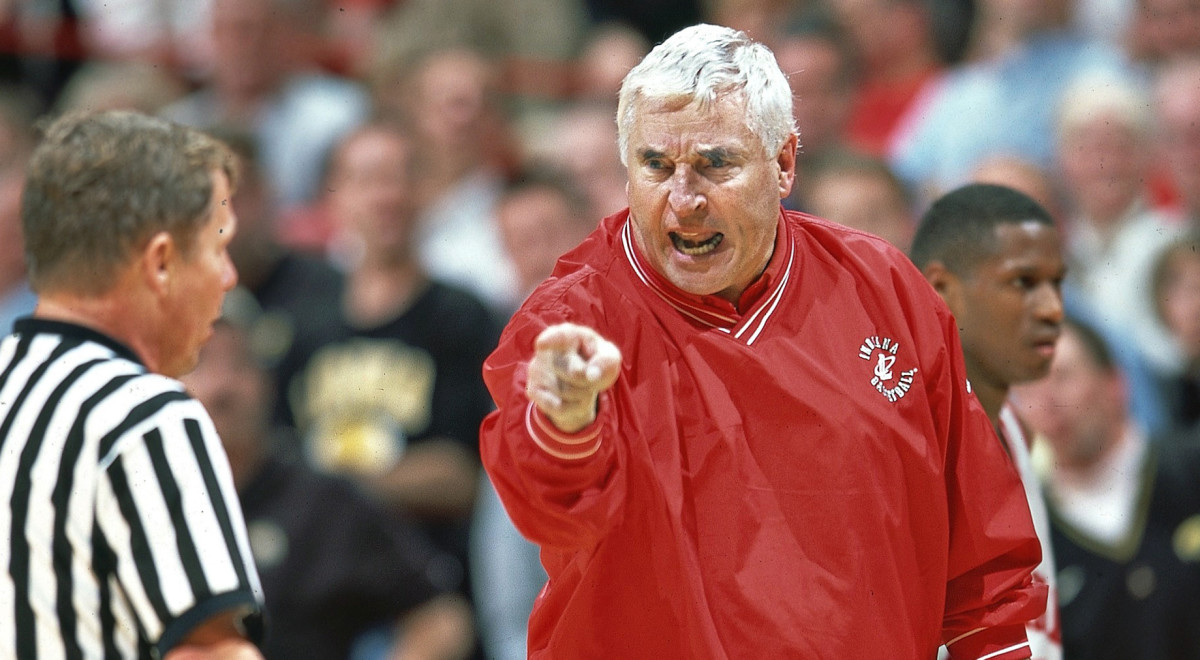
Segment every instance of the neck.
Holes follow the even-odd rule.
[[[158,372],[160,366],[154,345],[144,338],[151,336],[145,329],[149,322],[139,314],[131,313],[131,307],[114,298],[106,296],[93,297],[57,292],[40,294],[34,314],[36,318],[66,322],[90,328],[116,340],[130,348],[152,372]]]
[[[354,325],[367,326],[375,325],[394,318],[407,309],[427,281],[423,272],[412,259],[398,263],[378,263],[364,266],[351,273],[347,280],[344,302],[344,311],[349,321]]]

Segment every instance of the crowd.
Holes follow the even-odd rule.
[[[232,203],[239,225],[229,249],[240,278],[226,302],[229,320],[188,384],[210,409],[229,455],[271,611],[298,618],[268,629],[267,657],[293,657],[297,647],[361,659],[426,657],[523,658],[530,608],[546,578],[536,547],[516,532],[481,466],[478,429],[495,406],[480,373],[505,324],[564,253],[629,203],[615,120],[621,79],[658,43],[683,26],[706,22],[735,27],[770,47],[788,78],[799,135],[795,182],[782,205],[875,234],[907,253],[925,212],[942,196],[969,183],[1001,184],[1022,192],[1047,211],[1061,238],[1062,336],[1048,379],[1013,378],[1009,410],[1032,440],[1051,527],[1064,657],[1195,658],[1200,642],[1177,631],[1194,629],[1200,569],[1200,471],[1186,447],[1200,444],[1200,2],[1194,0],[390,0],[65,0],[0,3],[0,328],[5,333],[37,303],[25,275],[19,225],[20,193],[39,118],[75,110],[131,109],[202,129],[231,146],[242,166]],[[1141,642],[1151,629],[1166,631],[1160,650]],[[1015,273],[1009,286],[1028,286],[1029,273]]]

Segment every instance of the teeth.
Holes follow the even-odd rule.
[[[676,233],[671,233],[670,237],[676,249],[685,254],[691,256],[700,256],[711,252],[716,249],[723,239],[723,234],[719,233],[715,234],[707,239],[702,241],[695,241],[686,239]]]

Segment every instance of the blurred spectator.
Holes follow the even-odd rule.
[[[251,547],[262,582],[269,625],[262,651],[268,660],[346,660],[356,639],[377,625],[395,626],[394,658],[440,660],[466,657],[471,647],[471,615],[464,601],[433,580],[436,551],[413,527],[389,513],[347,481],[315,472],[286,452],[287,443],[279,442],[287,431],[270,423],[273,387],[252,350],[253,316],[238,311],[216,326],[195,370],[181,380],[207,409],[226,450],[245,517]]]
[[[525,101],[561,98],[572,86],[570,62],[578,53],[588,25],[586,10],[582,0],[404,0],[388,13],[380,26],[371,74],[380,84],[389,85],[425,53],[438,50],[461,49],[478,52],[495,67],[498,85],[510,95],[510,102],[524,105]]]
[[[483,648],[491,660],[522,660],[527,657],[527,638],[528,622],[534,601],[548,578],[541,564],[537,546],[524,538],[512,524],[489,481],[483,475],[471,531],[471,572]],[[532,165],[506,187],[499,205],[498,218],[504,243],[516,265],[522,292],[528,293],[550,276],[558,258],[583,240],[595,225],[588,201],[571,179],[543,166]]]
[[[773,49],[778,65],[787,76],[794,95],[793,112],[799,132],[799,144],[795,183],[791,195],[783,201],[786,207],[803,211],[808,209],[803,194],[808,168],[817,158],[846,147],[845,138],[854,82],[851,54],[844,37],[837,25],[825,12],[816,10],[801,12],[799,18],[777,37]]]
[[[80,37],[77,6],[79,0],[0,0],[0,85],[15,85],[29,90],[34,94],[38,113],[53,107],[61,88],[88,54]]]
[[[808,4],[807,0],[707,0],[704,5],[705,15],[704,22],[730,27],[745,32],[755,40],[769,43],[779,26],[786,23],[791,15]]]
[[[210,76],[202,88],[164,109],[163,114],[170,119],[205,128],[220,125],[238,126],[253,133],[264,169],[283,209],[305,204],[315,198],[324,161],[333,142],[364,119],[370,107],[367,93],[352,81],[320,73],[314,64],[318,54],[312,51],[312,41],[305,36],[321,14],[316,0],[212,0],[210,29],[213,47]]]
[[[1136,0],[1136,8],[1127,41],[1129,51],[1135,59],[1153,68],[1177,58],[1200,57],[1200,0]]]
[[[56,108],[60,113],[70,109],[97,111],[116,109],[134,110],[152,115],[159,114],[167,105],[180,99],[185,93],[184,87],[161,67],[142,61],[119,61],[113,62],[94,60],[83,65],[70,78],[57,101]]]
[[[6,168],[0,168],[0,337],[9,334],[15,319],[32,314],[38,299],[30,288],[26,275],[20,215],[20,200],[24,179],[23,170],[11,166]]]
[[[526,295],[550,275],[558,258],[582,241],[594,227],[596,219],[590,215],[591,207],[588,199],[573,179],[558,172],[547,165],[534,164],[529,166],[507,186],[498,204],[497,217],[502,243],[514,264],[522,297]]]
[[[642,0],[583,0],[593,24],[613,21],[628,24],[638,30],[651,45],[656,45],[675,32],[687,26],[700,22],[705,18],[706,0],[657,0],[653,2]]]
[[[811,165],[805,179],[806,190],[804,196],[808,203],[808,210],[813,214],[881,237],[901,250],[907,252],[915,227],[912,205],[906,189],[883,160],[871,155],[849,152],[844,152],[819,159]]]
[[[614,113],[620,86],[627,72],[641,60],[649,50],[651,45],[641,33],[626,24],[618,23],[604,23],[595,26],[588,31],[582,50],[576,61],[572,97],[576,101],[591,101],[610,105]]]
[[[1116,48],[1124,49],[1128,47],[1128,42],[1139,0],[1073,0],[1071,10],[1071,28],[1086,39],[1104,42]]]
[[[593,222],[616,212],[627,206],[626,182],[627,178],[625,166],[621,163],[617,146],[617,128],[614,108],[605,103],[582,102],[569,104],[543,133],[544,139],[530,145],[528,151],[530,160],[544,161],[564,170],[581,187],[588,198],[590,210],[588,214]]]
[[[509,309],[519,298],[512,264],[502,248],[494,218],[495,208],[505,177],[508,126],[499,109],[494,66],[477,52],[456,48],[427,53],[415,66],[407,83],[396,87],[405,117],[409,120],[415,141],[414,193],[418,207],[417,252],[425,270],[439,279],[467,288],[497,309]]]
[[[855,51],[859,73],[847,128],[847,140],[856,147],[878,156],[889,152],[899,122],[922,91],[942,74],[945,66],[938,54],[930,13],[932,9],[929,0],[832,0],[830,4],[837,14]]]
[[[1179,351],[1180,362],[1160,374],[1170,427],[1200,431],[1200,233],[1194,233],[1170,244],[1157,256],[1153,273],[1153,298],[1159,320],[1163,323]]]
[[[1058,576],[1064,657],[1094,660],[1158,660],[1200,657],[1200,538],[1200,441],[1189,445],[1171,438],[1155,442],[1129,418],[1123,378],[1099,334],[1076,322],[1066,322],[1047,378],[1019,388],[1014,401],[1050,454],[1046,490]]]
[[[1054,158],[1054,112],[1063,89],[1080,73],[1094,69],[1120,71],[1128,67],[1122,53],[1110,47],[1085,40],[1070,32],[1064,21],[1063,0],[979,0],[981,34],[975,51],[985,54],[973,61],[954,68],[914,104],[898,131],[890,158],[896,173],[926,202],[967,180],[980,161],[999,155],[1017,156],[1045,169],[1052,166]]]
[[[411,183],[418,163],[412,139],[402,128],[375,121],[351,132],[334,150],[328,181],[328,206],[337,224],[336,254],[347,274],[339,310],[343,327],[340,339],[321,346],[288,392],[308,458],[320,469],[352,476],[392,508],[416,520],[442,550],[457,559],[460,581],[467,562],[467,532],[480,471],[477,443],[479,425],[493,406],[482,381],[481,364],[498,337],[498,322],[476,296],[428,275],[418,260],[414,240],[416,222]]]
[[[181,72],[188,77],[196,77],[211,57],[213,45],[205,28],[208,24],[212,0],[75,0],[80,18],[82,37],[94,59],[110,61],[137,61]]]
[[[23,233],[21,228],[20,207],[21,193],[24,183],[25,162],[34,144],[31,124],[36,105],[33,97],[22,95],[18,89],[0,89],[0,337],[11,332],[13,320],[32,313],[37,301],[26,279]]]
[[[1163,66],[1159,71],[1154,87],[1154,111],[1160,151],[1167,170],[1166,174],[1180,213],[1186,223],[1200,231],[1200,56],[1194,58],[1182,59]]]
[[[344,284],[342,275],[324,258],[304,253],[283,245],[277,237],[278,215],[272,190],[262,171],[253,137],[244,131],[218,126],[210,132],[230,146],[242,161],[242,176],[232,201],[238,220],[238,230],[228,250],[239,275],[239,287],[228,296],[249,295],[260,310],[252,338],[255,351],[273,378],[274,389],[282,395],[275,398],[273,420],[290,427],[295,421],[285,398],[293,380],[317,349],[342,335],[342,322],[338,308]]]
[[[1011,187],[1031,197],[1050,213],[1061,224],[1066,215],[1061,197],[1048,171],[1028,161],[1016,156],[1006,155],[1000,155],[984,159],[975,167],[970,178],[972,182],[989,183]]]
[[[1153,256],[1179,232],[1148,205],[1145,182],[1149,175],[1152,155],[1150,101],[1138,86],[1117,78],[1085,76],[1072,83],[1063,94],[1058,115],[1057,135],[1059,171],[1068,208],[1066,239],[1069,268],[1068,291],[1090,310],[1090,319],[1135,341],[1147,359],[1156,365],[1171,364],[1175,358],[1168,338],[1156,321],[1150,295]]]

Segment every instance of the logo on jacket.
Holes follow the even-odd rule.
[[[896,402],[906,394],[913,384],[918,368],[902,371],[897,375],[894,370],[900,344],[891,338],[872,336],[865,339],[860,347],[859,356],[862,360],[874,363],[871,385],[891,402]]]

